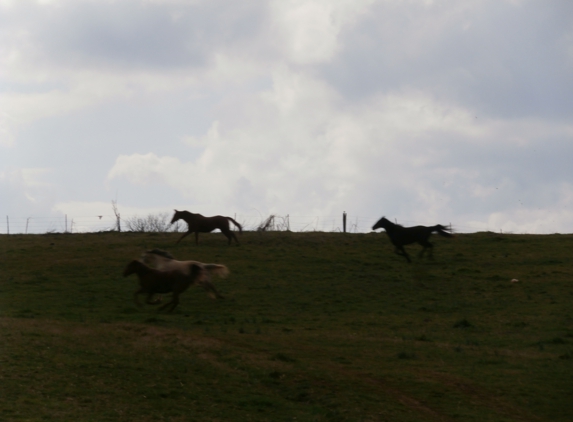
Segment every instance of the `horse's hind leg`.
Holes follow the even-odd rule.
[[[239,243],[239,242],[237,238],[233,232],[229,229],[221,229],[222,233],[227,237],[228,241],[228,245],[231,245],[232,241],[233,238],[238,245]]]
[[[232,231],[230,232],[232,236],[237,244],[238,245],[240,244],[235,234]],[[230,240],[229,243],[230,245]]]
[[[433,244],[428,241],[423,241],[425,242],[419,242],[419,244],[423,246],[423,248],[421,252],[420,250],[419,257],[422,258],[425,252],[428,251],[428,258],[433,259]]]

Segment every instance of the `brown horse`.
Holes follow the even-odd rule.
[[[170,253],[160,249],[153,249],[143,253],[140,258],[143,263],[158,270],[165,271],[177,271],[188,275],[193,264],[202,268],[201,278],[197,279],[195,284],[203,288],[214,298],[224,298],[218,292],[211,281],[211,275],[217,275],[221,277],[225,277],[229,274],[229,270],[225,265],[217,264],[207,264],[196,261],[177,261]]]
[[[428,227],[426,226],[404,227],[394,223],[383,217],[372,227],[373,231],[379,228],[384,228],[388,236],[395,247],[395,253],[404,256],[410,264],[411,261],[403,246],[416,242],[424,247],[418,256],[421,258],[426,250],[429,249],[429,257],[432,258],[433,246],[428,240],[431,234],[435,232],[444,237],[454,237],[443,225],[437,225]]]
[[[199,265],[190,264],[189,274],[184,274],[178,271],[160,271],[149,267],[137,260],[133,260],[128,264],[124,270],[123,275],[125,277],[135,273],[139,278],[140,288],[134,292],[134,300],[137,306],[141,306],[137,296],[140,294],[147,294],[146,304],[156,304],[160,303],[161,299],[151,300],[154,294],[160,294],[173,293],[172,300],[161,307],[160,311],[169,307],[169,312],[173,311],[179,302],[179,295],[185,291],[191,284],[195,284],[200,277],[203,270]]]
[[[238,228],[240,233],[242,233],[242,226],[231,217],[221,216],[206,217],[200,214],[195,214],[188,211],[182,211],[174,210],[175,213],[171,221],[171,224],[181,219],[185,221],[188,226],[188,230],[180,237],[176,243],[177,244],[186,236],[194,232],[196,240],[196,244],[198,244],[198,237],[199,233],[209,233],[218,228],[228,239],[229,246],[233,238],[238,245],[239,242],[235,235],[229,228],[229,220]]]

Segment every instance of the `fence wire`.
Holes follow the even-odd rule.
[[[186,230],[186,224],[180,221],[172,225],[170,223],[171,214],[167,213],[143,215],[122,215],[119,221],[114,214],[90,216],[74,216],[68,215],[62,216],[18,217],[6,216],[4,224],[0,224],[0,234],[33,234],[56,233],[86,233],[112,231],[143,232],[180,232]],[[304,215],[276,214],[267,216],[243,214],[229,214],[242,226],[244,231],[255,231],[259,230],[270,231],[317,232],[344,232],[343,213],[339,215],[322,216]],[[366,217],[350,214],[346,214],[346,233],[368,233],[379,217]],[[453,230],[459,232],[489,231],[485,224],[481,227],[459,226],[454,224]],[[426,223],[403,220],[397,223],[407,226],[417,225]]]

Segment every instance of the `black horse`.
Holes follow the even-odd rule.
[[[194,232],[195,234],[196,244],[198,244],[198,237],[199,233],[208,233],[218,228],[228,239],[229,246],[233,238],[238,245],[240,243],[234,233],[230,230],[229,223],[230,221],[239,229],[239,233],[242,233],[242,226],[231,217],[221,216],[206,217],[200,214],[192,213],[188,211],[182,211],[174,210],[175,212],[170,224],[182,219],[188,224],[188,230],[177,240],[176,244],[180,242],[186,236]]]
[[[410,257],[402,246],[417,242],[424,247],[418,256],[422,257],[425,251],[429,248],[429,257],[432,258],[433,246],[428,240],[431,234],[435,232],[444,237],[454,237],[443,225],[437,225],[429,227],[425,226],[405,227],[394,223],[383,217],[372,227],[373,231],[379,228],[384,228],[391,241],[395,247],[395,253],[404,256],[408,262],[411,262]]]

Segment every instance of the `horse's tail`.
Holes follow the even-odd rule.
[[[229,270],[228,269],[225,265],[215,264],[204,264],[203,266],[206,271],[210,273],[209,274],[213,275],[217,275],[224,278],[225,277],[229,274]]]
[[[434,227],[434,231],[438,233],[440,235],[446,237],[453,237],[453,235],[449,229],[439,224]]]
[[[230,217],[225,217],[234,224],[239,229],[239,233],[242,233],[242,226],[236,221],[232,218]]]

